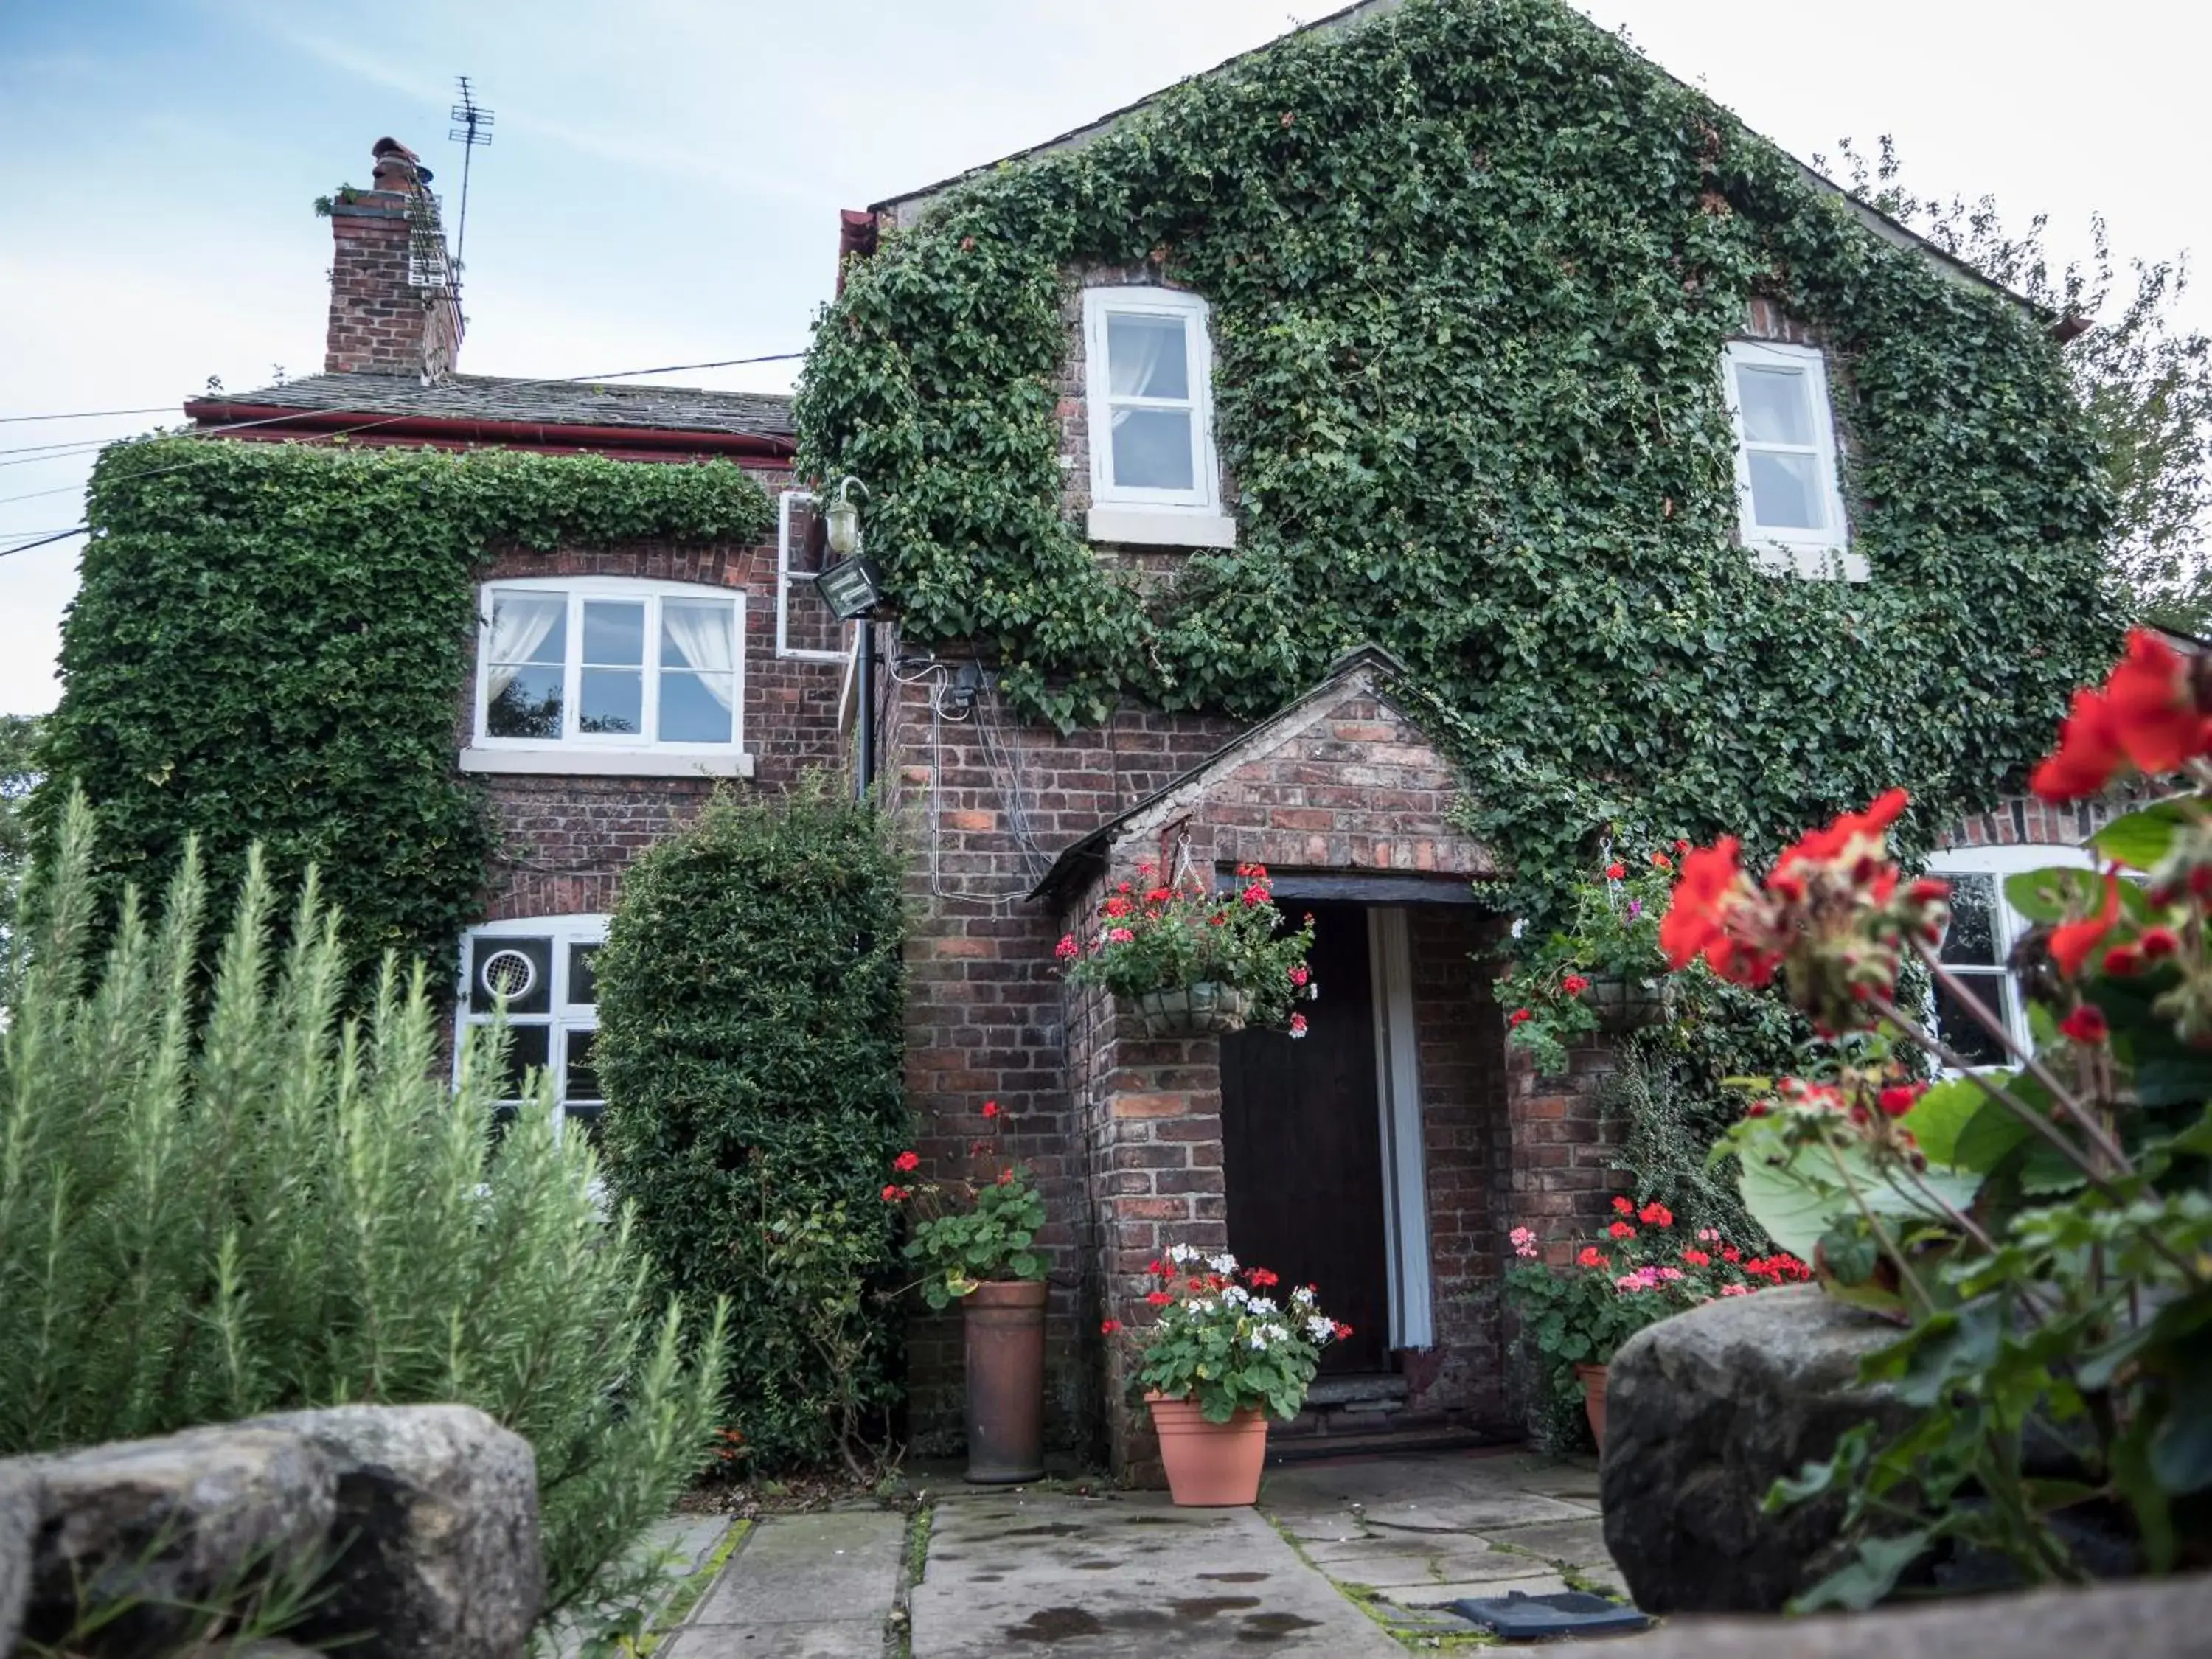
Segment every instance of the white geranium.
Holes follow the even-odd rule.
[[[1200,1253],[1194,1247],[1178,1243],[1169,1247],[1166,1252],[1167,1260],[1179,1267],[1187,1265],[1200,1259]]]
[[[1325,1316],[1315,1315],[1305,1321],[1305,1328],[1310,1339],[1316,1342],[1324,1342],[1333,1338],[1335,1328],[1334,1322]]]
[[[1209,1258],[1208,1265],[1213,1273],[1226,1276],[1235,1273],[1237,1270],[1238,1262],[1233,1255],[1224,1252]]]

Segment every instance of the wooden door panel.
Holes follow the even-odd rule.
[[[1272,1267],[1286,1286],[1315,1283],[1324,1310],[1354,1328],[1352,1338],[1329,1349],[1324,1371],[1363,1372],[1387,1370],[1389,1309],[1382,1159],[1366,915],[1357,906],[1315,904],[1316,942],[1310,959],[1320,996],[1301,1005],[1310,1031],[1301,1041],[1278,1031],[1243,1031],[1220,1041],[1224,1176],[1231,1249],[1243,1262]]]

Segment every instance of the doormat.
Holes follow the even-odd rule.
[[[1574,1591],[1534,1596],[1516,1591],[1498,1598],[1464,1598],[1451,1603],[1451,1610],[1462,1617],[1488,1628],[1503,1639],[1511,1641],[1540,1640],[1565,1637],[1622,1635],[1644,1631],[1653,1623],[1650,1616],[1595,1595]]]

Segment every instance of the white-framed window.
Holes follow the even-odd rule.
[[[2027,1004],[2021,987],[2010,965],[2013,949],[2033,926],[2005,897],[2004,883],[2010,875],[2053,867],[2091,868],[2093,854],[2079,846],[2039,844],[1951,849],[1937,853],[1929,860],[1929,873],[1950,884],[1951,921],[1940,950],[1941,961],[1984,1009],[1997,1015],[2017,1045],[2031,1046]],[[1937,1035],[1972,1066],[2013,1064],[2001,1043],[1940,985],[1935,989],[1933,1015]]]
[[[461,758],[464,770],[625,775],[749,774],[750,763],[743,750],[744,594],[699,584],[604,577],[563,577],[496,581],[481,587],[472,739]]]
[[[590,1132],[605,1103],[592,1060],[598,1027],[593,960],[605,938],[608,917],[599,914],[509,920],[471,929],[464,938],[457,1021],[462,1029],[490,1023],[505,996],[505,1014],[512,1036],[502,1097],[502,1116],[510,1115],[524,1099],[532,1071],[548,1072],[565,1121],[574,1121]]]
[[[1841,575],[1850,580],[1865,580],[1865,560],[1849,551],[1849,528],[1838,482],[1838,447],[1822,354],[1814,347],[1736,340],[1725,347],[1725,392],[1737,439],[1735,464],[1741,540],[1770,568],[1808,575]]]
[[[827,550],[820,529],[819,499],[814,493],[791,489],[778,496],[778,579],[775,649],[777,658],[809,661],[846,663],[853,653],[848,640],[862,624],[841,623],[814,586]]]
[[[1089,288],[1083,297],[1094,538],[1226,546],[1231,531],[1220,513],[1220,469],[1212,432],[1210,343],[1206,301],[1187,292],[1146,286]]]

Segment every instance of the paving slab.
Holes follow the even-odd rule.
[[[1262,1516],[1251,1510],[1176,1510],[1160,1494],[1129,1493],[1090,1498],[1048,1494],[942,1505],[935,1513],[925,1575],[909,1595],[913,1659],[979,1659],[1038,1651],[1071,1659],[1134,1659],[1172,1652],[1180,1659],[1277,1653],[1361,1659],[1394,1659],[1403,1651],[1386,1632],[1304,1562]]]
[[[760,1522],[686,1622],[660,1652],[676,1659],[881,1659],[885,1619],[893,1607],[904,1555],[905,1517],[893,1512],[853,1510],[774,1517]]]
[[[1502,1597],[1515,1591],[1532,1596],[1562,1594],[1571,1588],[1559,1574],[1541,1570],[1540,1565],[1536,1571],[1516,1577],[1377,1589],[1378,1599],[1415,1608],[1443,1608],[1462,1598]]]
[[[1497,1531],[1492,1540],[1552,1561],[1564,1561],[1575,1567],[1612,1565],[1604,1541],[1601,1520],[1590,1520],[1547,1523]]]

